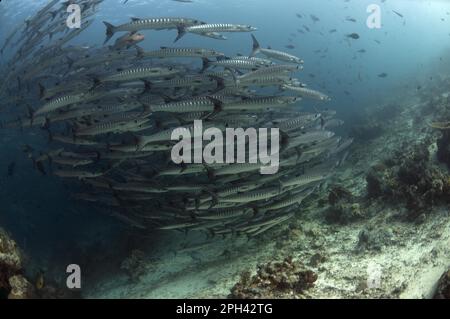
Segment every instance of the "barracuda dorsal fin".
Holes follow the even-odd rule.
[[[39,89],[39,98],[42,100],[46,94],[46,88],[40,83],[38,83]]]
[[[256,38],[252,33],[251,35],[253,43],[252,51],[249,57],[253,57],[254,56],[258,53],[259,53],[259,52],[261,48],[259,43]]]
[[[230,60],[231,58],[224,55],[225,56],[218,56],[216,59],[217,61]]]
[[[135,45],[135,46],[137,53],[137,58],[140,59],[138,58],[143,58],[144,56],[144,51],[145,53],[144,49],[137,45]]]

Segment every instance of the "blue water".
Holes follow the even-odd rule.
[[[291,33],[297,34],[292,43],[296,46],[296,50],[288,51],[302,57],[305,61],[304,81],[312,87],[325,87],[334,98],[336,105],[349,105],[348,97],[342,94],[344,90],[350,92],[354,102],[350,104],[356,106],[363,100],[369,101],[402,85],[414,84],[434,73],[435,69],[427,69],[449,49],[450,39],[450,3],[443,1],[399,0],[383,2],[372,0],[349,1],[333,0],[282,0],[278,1],[258,0],[235,1],[199,0],[189,3],[181,3],[169,0],[155,1],[131,0],[125,5],[120,0],[105,0],[100,6],[96,21],[92,27],[76,40],[81,44],[99,44],[104,38],[104,28],[102,20],[117,24],[125,23],[129,17],[183,16],[196,18],[211,22],[245,23],[257,26],[259,30],[255,33],[262,45],[267,45],[283,50]],[[0,4],[0,43],[13,27],[47,1],[3,0]],[[188,34],[178,45],[211,46],[231,55],[236,53],[249,54],[251,47],[251,41],[248,34],[231,34],[228,41],[217,41]],[[159,32],[143,31],[147,38],[142,46],[149,49],[173,45],[175,31],[163,31]],[[369,29],[365,23],[369,15],[365,10],[372,3],[381,5],[382,29]],[[362,37],[358,40],[348,40],[345,35],[355,32]],[[296,32],[304,25],[308,26],[312,31],[301,34]],[[327,58],[319,58],[323,54],[314,52],[318,50],[328,49]],[[389,74],[388,78],[382,80],[376,76],[384,71]],[[315,23],[309,18],[310,13],[316,16],[321,20]],[[353,17],[357,22],[345,21],[346,17]],[[398,17],[392,10],[400,12],[405,18]],[[330,29],[337,29],[337,33],[329,34]],[[298,19],[295,13],[300,13],[304,18]],[[366,49],[366,53],[356,53],[361,49]],[[314,74],[316,78],[310,78],[307,74]],[[358,81],[359,73],[364,82]],[[378,40],[382,44],[377,44],[374,40]]]

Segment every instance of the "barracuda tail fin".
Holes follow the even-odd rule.
[[[217,85],[216,89],[212,91],[212,94],[214,94],[224,89],[225,87],[225,80],[222,78],[217,76],[209,75],[211,76],[207,76],[215,81],[216,81]]]
[[[51,15],[51,21],[53,21],[57,15],[58,13],[56,10],[55,11],[51,11],[47,13]]]
[[[40,83],[38,83],[39,89],[39,97],[41,101],[45,96],[46,94],[46,88]]]
[[[106,38],[104,42],[105,45],[111,38],[115,33],[116,31],[116,27],[113,25],[107,22],[103,21],[106,27]]]
[[[250,57],[256,56],[255,55],[259,52],[261,48],[259,43],[254,35],[253,34],[251,35],[253,42],[253,46],[252,51],[250,55]]]
[[[135,47],[137,51],[137,58],[140,59],[144,57],[144,51],[145,53],[144,49],[137,45]]]
[[[186,27],[183,25],[179,25],[177,26],[178,34],[175,40],[174,39],[174,43],[176,42],[183,37],[186,33]]]
[[[200,72],[201,73],[203,73],[209,68],[210,64],[211,61],[207,58],[202,58],[202,68]]]

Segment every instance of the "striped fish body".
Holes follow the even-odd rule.
[[[248,25],[226,24],[205,24],[201,25],[197,25],[185,28],[185,32],[198,33],[221,32],[247,32],[256,31],[256,28],[253,27]]]
[[[166,68],[158,67],[142,67],[138,68],[122,71],[116,74],[103,78],[100,82],[117,82],[134,80],[139,79],[154,78],[166,76],[175,75],[181,71],[170,67]]]

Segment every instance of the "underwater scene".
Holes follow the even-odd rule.
[[[450,299],[450,1],[426,0],[62,0],[0,0],[0,203],[0,299],[399,299]]]

